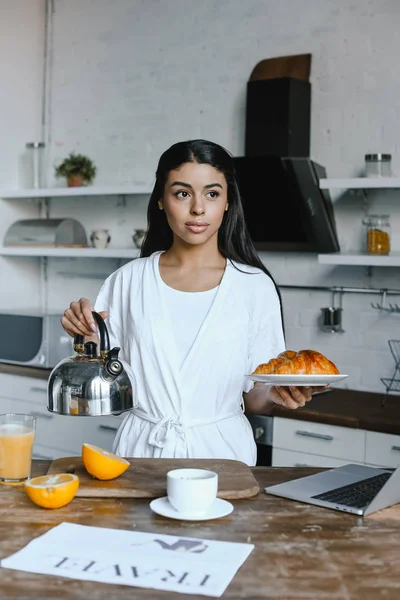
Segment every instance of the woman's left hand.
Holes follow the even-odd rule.
[[[269,390],[269,398],[273,403],[284,406],[285,408],[292,409],[296,409],[303,406],[312,399],[312,393],[316,391],[321,391],[321,387],[313,387],[301,386],[297,387],[291,386],[271,386]]]

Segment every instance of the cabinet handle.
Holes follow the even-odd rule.
[[[45,413],[35,412],[36,411],[31,411],[31,415],[36,417],[39,418],[43,418],[48,420],[52,420],[54,417],[53,415],[49,415]]]
[[[30,389],[31,392],[40,393],[45,393],[48,391],[46,390],[48,389],[34,386],[31,386]]]
[[[395,451],[400,451],[400,446],[395,445],[390,448]]]
[[[99,425],[98,428],[103,430],[112,431],[116,432],[118,429],[118,427],[116,427],[108,425]]]
[[[329,435],[316,433],[305,431],[298,430],[297,429],[296,434],[297,435],[314,438],[324,440],[331,441],[335,438],[331,435]]]
[[[295,463],[295,465],[293,466],[298,467],[309,467],[310,465],[303,463]]]

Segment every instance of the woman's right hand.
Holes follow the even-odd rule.
[[[92,336],[96,334],[98,330],[92,314],[93,307],[90,301],[86,298],[81,298],[79,301],[71,303],[69,308],[66,309],[62,318],[61,319],[61,324],[63,328],[70,336],[74,337],[75,335]],[[104,319],[108,317],[108,312],[99,312],[99,315]]]

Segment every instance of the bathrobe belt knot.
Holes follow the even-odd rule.
[[[131,412],[136,416],[142,419],[154,424],[151,430],[148,440],[149,444],[156,447],[163,448],[170,437],[177,434],[183,435],[190,429],[200,426],[214,424],[242,415],[243,413],[241,408],[231,414],[205,419],[194,419],[189,423],[182,423],[181,418],[177,415],[168,415],[161,418],[156,417],[137,408],[133,408]]]

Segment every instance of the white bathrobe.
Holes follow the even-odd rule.
[[[279,300],[271,279],[259,269],[227,261],[227,265],[213,303],[183,364],[179,364],[172,327],[163,299],[163,284],[159,270],[159,258],[162,252],[157,252],[148,258],[137,259],[125,265],[110,276],[102,286],[95,304],[95,311],[109,311],[107,322],[111,346],[119,346],[132,384],[135,408],[126,415],[117,433],[113,451],[122,456],[194,458],[224,458],[240,460],[252,466],[256,461],[256,448],[251,428],[243,412],[243,391],[248,391],[254,386],[244,375],[284,350]]]

